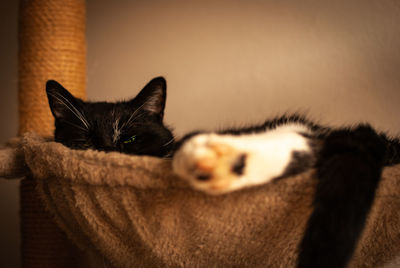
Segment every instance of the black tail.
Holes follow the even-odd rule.
[[[331,132],[326,138],[317,161],[317,175],[319,180],[314,199],[314,209],[307,224],[303,239],[299,247],[298,268],[327,268],[332,267],[336,268],[345,267],[351,258],[373,202],[376,189],[380,180],[382,170],[387,158],[387,149],[385,137],[378,135],[370,126],[362,125],[354,129],[344,129]],[[398,146],[395,152],[400,152],[400,146]]]

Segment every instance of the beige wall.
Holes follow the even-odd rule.
[[[260,121],[269,116],[288,111],[305,111],[322,122],[338,124],[361,121],[369,121],[379,128],[399,132],[400,123],[397,119],[400,95],[400,6],[397,0],[383,0],[367,1],[363,0],[323,1],[319,0],[263,1],[133,1],[123,4],[103,0],[89,2],[88,36],[89,40],[88,92],[90,97],[97,99],[111,99],[132,96],[153,76],[164,75],[168,82],[167,122],[175,126],[178,133],[200,127],[213,128],[229,124]]]
[[[322,122],[336,125],[361,121],[368,121],[378,128],[399,134],[400,66],[400,5],[397,0],[352,0],[324,1],[320,0],[260,1],[124,1],[88,0],[88,97],[95,100],[111,100],[133,97],[146,82],[154,76],[164,75],[168,82],[168,97],[166,113],[166,122],[174,127],[179,135],[196,128],[215,128],[229,125],[263,121],[266,117],[289,111],[303,111]],[[7,22],[1,24],[3,52],[1,64],[0,119],[1,126],[0,137],[2,142],[16,133],[16,11],[16,1],[9,0],[5,8],[1,6],[2,18]],[[2,223],[0,230],[0,237],[10,237],[0,241],[0,259],[0,266],[5,267],[1,261],[8,258],[12,262],[16,257],[8,252],[17,248],[17,192],[15,183],[0,181],[0,213],[8,215]]]

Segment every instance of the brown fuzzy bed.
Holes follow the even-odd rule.
[[[96,266],[100,263],[118,267],[238,267],[294,267],[297,255],[296,249],[311,211],[311,203],[316,181],[312,170],[296,176],[265,185],[220,196],[211,196],[196,191],[171,172],[171,161],[159,158],[130,156],[116,153],[71,150],[58,143],[46,141],[35,134],[28,134],[8,147],[0,150],[0,177],[16,177],[30,171],[37,180],[37,191],[56,222],[68,236],[87,256],[91,256],[90,265]],[[386,169],[364,232],[351,263],[350,267],[395,267],[399,265],[400,237],[400,165]]]

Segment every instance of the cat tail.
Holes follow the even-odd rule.
[[[298,268],[333,268],[346,267],[352,256],[372,205],[376,189],[380,180],[386,152],[385,140],[368,125],[361,125],[353,129],[342,129],[331,132],[327,137],[321,149],[317,162],[317,172],[318,182],[313,203],[314,209],[308,221],[304,235],[299,247]]]

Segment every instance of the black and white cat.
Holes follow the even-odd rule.
[[[141,155],[170,156],[174,150],[173,163],[173,170],[183,178],[188,180],[195,188],[210,194],[221,194],[252,186],[266,183],[295,174],[312,167],[317,169],[318,183],[314,200],[314,207],[299,249],[298,267],[345,267],[351,257],[373,201],[383,167],[400,162],[400,142],[396,139],[390,139],[384,134],[379,134],[368,125],[361,125],[351,128],[332,129],[315,124],[299,116],[285,116],[267,121],[263,124],[246,128],[230,129],[214,133],[200,132],[188,134],[175,145],[172,132],[162,123],[166,97],[166,81],[160,76],[149,82],[133,100],[113,103],[101,102],[86,102],[74,97],[56,81],[47,81],[46,88],[51,110],[55,118],[55,140],[69,147],[79,149],[93,149]]]
[[[313,204],[313,211],[309,219],[299,250],[298,268],[345,267],[351,257],[374,199],[375,191],[378,185],[383,167],[400,162],[400,143],[398,139],[390,139],[384,134],[378,133],[368,125],[360,125],[350,128],[332,129],[318,125],[300,116],[294,115],[269,120],[262,124],[246,128],[225,130],[218,132],[195,132],[187,135],[178,143],[173,160],[173,168],[175,172],[190,183],[195,188],[210,194],[222,194],[251,186],[263,184],[298,173],[312,167],[316,167],[318,182]]]
[[[59,142],[70,148],[79,149],[93,149],[105,151],[116,151],[129,154],[158,156],[163,157],[168,155],[173,147],[174,139],[171,131],[163,123],[163,118],[166,99],[166,82],[164,78],[158,77],[150,81],[139,93],[136,97],[128,101],[122,101],[113,103],[105,102],[87,102],[75,97],[54,80],[47,81],[46,90],[51,111],[55,119],[55,141]]]

